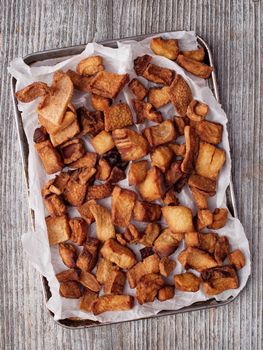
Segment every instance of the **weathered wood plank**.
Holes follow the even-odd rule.
[[[116,1],[68,0],[64,1],[40,0],[1,0],[0,31],[0,71],[1,75],[0,104],[2,121],[0,126],[1,174],[1,262],[0,266],[1,304],[1,326],[0,349],[7,349],[159,349],[262,349],[262,285],[263,279],[262,264],[262,223],[263,212],[261,204],[263,163],[262,122],[260,118],[260,107],[262,103],[262,19],[263,13],[261,1],[243,0],[191,0],[161,0],[122,0]],[[93,41],[175,29],[196,30],[211,46],[217,70],[221,102],[229,117],[229,134],[233,157],[233,172],[239,215],[250,241],[252,254],[252,277],[242,295],[231,304],[222,308],[151,320],[139,321],[89,330],[69,331],[55,325],[44,308],[39,277],[23,255],[20,236],[29,229],[28,208],[17,139],[10,95],[10,79],[6,70],[8,63],[15,57],[40,50],[77,44]]]

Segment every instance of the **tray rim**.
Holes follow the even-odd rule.
[[[70,318],[55,320],[54,315],[45,305],[47,311],[54,321],[55,322],[64,328],[71,329],[78,329],[99,327],[109,325],[122,323],[167,316],[188,312],[214,308],[226,305],[237,299],[244,289],[238,295],[230,297],[226,300],[222,301],[217,301],[214,297],[208,300],[195,303],[177,310],[164,310],[155,315],[138,318],[130,320],[102,323],[86,319],[78,320]],[[18,109],[18,105],[15,95],[15,90],[16,80],[13,76],[11,79],[11,86],[12,98],[15,115],[16,128],[18,133],[19,145],[26,187],[29,195],[28,176],[27,154],[28,152],[25,148],[24,142],[27,142],[21,119],[21,113]],[[42,61],[53,58],[59,58],[76,55],[77,54],[84,50],[87,44],[82,44],[65,47],[34,52],[23,57],[24,62],[29,65],[37,61]],[[110,47],[116,47],[117,42],[132,40],[140,41],[146,38],[156,35],[164,35],[167,33],[175,32],[175,30],[172,31],[160,32],[120,38],[121,39],[104,40],[97,43],[103,45]],[[227,196],[227,207],[230,203],[232,213],[234,217],[238,218],[236,202],[233,183],[231,174],[229,186],[226,191],[226,196],[229,189],[229,197]],[[197,42],[205,48],[210,65],[214,67],[211,50],[208,44],[200,35],[196,34]],[[50,291],[47,280],[43,275],[39,274],[42,282],[42,290],[45,302],[46,304],[50,297]],[[215,70],[213,70],[211,77],[212,91],[217,101],[220,103],[217,80]],[[34,229],[34,211],[31,209],[30,218],[33,229]],[[75,323],[80,323],[83,322],[93,322],[90,324],[85,324],[73,325]],[[67,323],[73,323],[72,325],[64,324]],[[49,57],[44,58],[42,57],[48,55]]]

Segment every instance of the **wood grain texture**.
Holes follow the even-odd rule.
[[[263,92],[262,83],[262,26],[263,10],[262,1],[242,0],[177,0],[136,0],[100,0],[96,1],[80,0],[0,0],[0,67],[1,79],[0,98],[1,122],[0,126],[1,188],[1,229],[0,300],[1,324],[0,349],[140,349],[237,349],[254,350],[263,348],[262,336],[263,242],[262,236],[263,220],[262,198],[263,188],[263,128],[260,114]],[[21,235],[29,229],[29,216],[21,163],[10,94],[10,78],[6,69],[9,62],[14,58],[36,51],[120,37],[178,29],[194,30],[206,40],[212,49],[217,73],[222,104],[229,118],[229,132],[233,158],[233,176],[239,215],[249,238],[252,255],[252,276],[243,292],[234,302],[225,307],[150,320],[139,321],[87,330],[70,331],[57,326],[49,316],[44,308],[39,277],[22,252]]]

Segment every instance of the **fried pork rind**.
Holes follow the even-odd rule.
[[[130,269],[137,262],[135,254],[128,248],[123,246],[113,239],[108,239],[104,244],[100,251],[101,255],[107,260],[108,260],[123,269]]]
[[[142,161],[132,162],[130,165],[129,171],[128,174],[128,178],[129,186],[134,185],[136,185],[144,181],[146,177],[147,173],[147,167],[148,163],[147,160],[140,160]]]
[[[83,294],[80,299],[80,303],[79,305],[81,310],[85,312],[92,312],[92,305],[94,301],[98,298],[98,293],[96,293],[86,289],[84,293]]]
[[[184,56],[196,61],[202,62],[204,60],[205,56],[205,51],[203,47],[198,48],[200,49],[189,51],[183,51],[181,52]]]
[[[161,229],[159,224],[155,223],[149,223],[147,225],[140,243],[146,246],[147,247],[152,247],[154,243],[154,242],[159,235]]]
[[[186,272],[186,273],[179,274],[174,276],[174,281],[176,289],[187,292],[196,292],[199,290],[201,281],[199,277],[195,276],[194,274],[190,272]]]
[[[225,151],[222,149],[218,148],[213,145],[204,142],[200,142],[200,145],[198,157],[196,162],[195,169],[197,174],[208,178],[214,180],[216,180],[219,173],[221,169],[225,162],[226,156]]]
[[[129,89],[131,90],[138,100],[142,100],[146,97],[148,93],[148,89],[144,86],[142,82],[137,79],[132,79],[128,85]]]
[[[97,203],[96,202],[95,200],[91,200],[86,202],[77,208],[79,213],[80,213],[81,217],[89,224],[93,223],[95,219],[91,211],[90,210],[90,206]]]
[[[174,206],[179,204],[179,201],[177,197],[176,196],[175,192],[171,187],[165,194],[163,198],[162,199],[163,204],[168,205],[174,205]]]
[[[188,117],[183,117],[175,116],[174,119],[174,123],[176,131],[176,134],[177,132],[178,136],[180,136],[184,135],[184,129],[186,125],[189,125],[189,121]]]
[[[156,147],[152,154],[151,155],[151,165],[154,166],[158,167],[163,173],[167,171],[171,163],[173,156],[173,151],[167,146],[162,145],[157,147]]]
[[[201,78],[208,79],[210,76],[213,70],[213,67],[211,67],[205,64],[192,59],[187,57],[184,55],[179,54],[176,61],[178,64],[188,72],[192,74]]]
[[[74,162],[73,161],[70,165],[71,168],[91,168],[95,167],[97,160],[97,154],[94,152],[87,152],[80,158]]]
[[[180,253],[178,257],[178,261],[182,264],[185,269],[187,269],[191,268],[201,272],[209,268],[211,268],[217,266],[218,264],[214,258],[208,253],[197,248],[193,247],[188,247]]]
[[[228,209],[226,208],[216,208],[213,213],[213,220],[212,224],[208,226],[210,228],[216,230],[221,228],[224,227],[228,219]]]
[[[168,145],[168,146],[173,152],[176,156],[180,157],[184,157],[186,153],[186,146],[185,144],[171,143],[169,144]]]
[[[176,236],[176,234],[171,231],[167,228],[161,232],[161,233],[155,241],[154,244],[154,251],[161,257],[165,257],[170,255],[173,254],[178,247],[179,246],[179,242]]]
[[[137,124],[141,124],[142,123],[147,119],[153,122],[159,123],[163,121],[163,118],[161,112],[156,111],[150,103],[134,99],[132,102],[133,102],[133,107],[137,117]]]
[[[98,253],[100,246],[100,242],[97,238],[93,237],[88,237],[86,241],[83,249],[81,253],[78,258],[77,265],[81,270],[86,271],[91,271],[95,266],[97,262],[98,258]]]
[[[214,256],[216,261],[217,261],[218,265],[222,265],[223,263],[230,251],[230,247],[228,239],[226,236],[222,236],[218,238],[218,239],[215,246]]]
[[[112,194],[112,220],[114,224],[121,227],[125,227],[129,225],[132,216],[132,212],[136,201],[137,195],[136,193],[130,190],[120,188],[119,186],[115,186],[113,191]]]
[[[53,146],[50,141],[51,140],[47,140],[39,143],[36,143],[35,146],[37,152],[41,160],[46,172],[49,174],[52,174],[62,170],[63,166],[63,162],[59,153]]]
[[[157,55],[163,56],[171,60],[176,60],[177,57],[179,53],[178,39],[165,39],[161,37],[157,37],[159,38],[155,38],[151,39],[151,41],[150,46],[152,51]]]
[[[94,137],[95,136],[103,130],[104,130],[104,117],[102,112],[98,111],[89,111],[84,107],[80,107],[77,111],[77,112],[81,127],[81,131],[80,135],[83,136],[87,134],[92,136]]]
[[[245,266],[245,258],[243,253],[238,249],[235,250],[228,254],[228,260],[230,264],[234,266],[237,271]]]
[[[63,215],[64,216],[54,217],[49,216],[45,218],[46,222],[49,241],[50,245],[54,245],[68,240],[69,239],[71,234],[67,216]]]
[[[181,167],[182,172],[186,173],[187,174],[191,174],[194,168],[195,162],[198,154],[199,144],[199,138],[195,131],[195,129],[190,126],[186,126],[184,129],[184,133],[186,146],[186,150],[184,158],[182,162]]]
[[[227,266],[222,266],[218,267],[210,268],[202,272],[201,276],[203,281],[204,281],[203,286],[204,292],[208,295],[216,295],[226,290],[231,289],[235,289],[239,287],[238,276],[234,268],[230,265],[225,265]]]
[[[206,192],[201,191],[194,187],[190,187],[192,194],[194,200],[196,205],[199,210],[208,209],[208,200],[209,194],[205,193]]]
[[[109,106],[111,105],[112,101],[111,99],[94,94],[91,94],[91,99],[90,99],[92,107],[96,110],[98,111],[102,111],[102,112],[106,111]]]
[[[138,243],[141,237],[141,232],[137,229],[135,225],[131,224],[129,224],[126,228],[124,235],[123,233],[123,238],[126,242],[131,243]]]
[[[30,102],[36,99],[36,98],[45,96],[51,94],[51,90],[49,86],[46,83],[42,82],[35,82],[31,84],[20,90],[15,94],[17,99],[21,102],[26,103]]]
[[[218,236],[216,233],[212,232],[206,233],[190,232],[185,234],[185,241],[186,247],[195,247],[208,252],[208,253],[212,254],[214,253],[217,240]]]
[[[83,140],[77,138],[67,142],[61,146],[60,145],[60,150],[65,164],[69,164],[77,160],[83,156],[86,152],[85,151]]]
[[[75,269],[70,269],[63,271],[57,274],[56,275],[57,280],[60,282],[74,281],[78,281],[79,279],[79,274],[77,270]]]
[[[116,271],[116,270],[110,272],[108,277],[105,282],[104,287],[104,293],[107,294],[122,294],[123,292],[126,280],[126,274],[122,271]]]
[[[145,247],[141,249],[140,250],[141,260],[143,260],[148,257],[154,254],[154,252],[152,248],[153,247]]]
[[[159,265],[160,259],[156,253],[145,258],[143,261],[139,262],[130,269],[129,269],[127,273],[127,277],[129,284],[131,288],[135,288],[143,276],[144,276],[151,273],[159,273]]]
[[[161,206],[157,204],[151,203],[146,202],[136,201],[136,203],[133,210],[134,219],[135,221],[152,222],[158,221],[160,219],[162,214],[161,210]]]
[[[38,143],[48,140],[49,136],[46,129],[42,126],[40,127],[35,129],[33,136],[33,139],[34,143]]]
[[[168,277],[172,271],[173,271],[176,266],[176,261],[171,259],[167,257],[162,257],[162,258],[159,263],[159,266],[160,274],[165,277]]]
[[[176,132],[172,121],[170,120],[166,120],[164,121],[158,125],[150,127],[144,129],[143,133],[146,138],[151,146],[156,146],[172,141],[176,138]]]
[[[213,216],[212,212],[208,209],[201,209],[203,210],[198,210],[197,217],[197,227],[198,231],[200,231],[206,227],[211,225],[213,220]]]
[[[87,185],[86,184],[82,184],[77,180],[79,179],[74,179],[73,175],[67,183],[65,189],[63,193],[63,197],[66,202],[73,206],[80,206],[83,202],[85,199],[87,189]]]
[[[169,86],[172,82],[174,77],[174,71],[170,69],[158,66],[150,63],[147,67],[145,71],[143,73],[143,77],[149,81],[155,83],[160,84],[164,84]]]
[[[126,178],[126,176],[125,172],[121,169],[119,167],[115,166],[112,170],[110,174],[110,176],[107,180],[107,183],[113,184],[117,183],[122,180]]]
[[[188,181],[188,183],[191,188],[195,188],[199,190],[203,194],[207,194],[207,196],[214,196],[216,192],[216,181],[212,179],[202,176],[196,174],[192,174],[189,178]]]
[[[158,291],[158,297],[157,295],[158,300],[162,302],[163,301],[167,301],[165,300],[172,299],[174,296],[174,286],[167,285],[165,286]]]
[[[106,208],[96,203],[90,203],[89,208],[90,211],[94,217],[96,222],[96,234],[99,240],[105,241],[110,239],[111,238],[115,237],[115,231],[114,226],[112,222],[111,215],[110,211]]]
[[[51,194],[51,195],[45,197],[45,204],[48,210],[48,211],[51,216],[61,216],[64,214],[66,214],[66,207],[62,200],[59,196],[55,194]]]
[[[167,183],[169,186],[173,185],[179,181],[183,176],[184,175],[181,170],[181,162],[175,161],[177,162],[173,162],[168,170],[165,175],[165,179]]]
[[[99,181],[104,181],[108,179],[111,173],[111,168],[108,162],[104,159],[100,159],[97,166],[96,179],[101,180]]]
[[[142,277],[137,286],[136,291],[136,297],[139,303],[143,304],[147,302],[153,302],[159,290],[164,286],[164,282],[161,276],[157,274],[153,273],[151,273]]]
[[[208,105],[199,101],[195,100],[192,100],[190,104],[188,105],[186,114],[189,119],[195,122],[200,122],[205,118],[208,113]]]
[[[157,109],[161,108],[162,107],[170,102],[169,89],[169,87],[168,86],[164,86],[162,87],[155,87],[150,89],[149,92],[149,101],[152,106]]]
[[[99,72],[104,70],[103,62],[103,58],[100,56],[91,56],[89,57],[84,59],[79,62],[76,68],[77,73],[81,74],[82,75],[93,75]]]
[[[101,287],[97,280],[95,276],[89,272],[83,271],[81,271],[79,281],[83,286],[94,292],[99,292]]]
[[[187,109],[189,105],[193,98],[192,97],[192,93],[191,89],[188,84],[183,78],[181,75],[177,74],[171,85],[170,84],[169,93],[170,99],[177,111],[180,116],[183,117],[186,115]]]
[[[94,77],[87,76],[83,76],[79,74],[72,70],[68,70],[66,74],[67,74],[72,82],[75,89],[84,92],[91,92],[90,83],[93,78]]]
[[[119,104],[115,104],[109,107],[104,113],[105,130],[107,131],[111,131],[116,129],[120,129],[129,126],[133,125],[133,119],[131,111],[127,103],[120,103]]]
[[[91,92],[100,96],[108,98],[115,98],[129,80],[129,75],[127,74],[117,74],[109,72],[104,70],[100,72],[91,80],[90,84]]]
[[[113,271],[118,271],[119,269],[119,267],[115,265],[114,265],[108,260],[101,258],[97,265],[96,276],[97,279],[100,284],[105,284],[105,283],[109,276]]]
[[[152,59],[152,56],[145,54],[147,55],[137,57],[134,61],[134,69],[136,73],[138,76],[142,76],[147,67],[150,63]]]
[[[67,298],[74,299],[78,299],[82,296],[83,292],[83,289],[79,282],[75,281],[68,281],[64,282],[61,282],[59,292],[62,297]]]
[[[212,121],[202,120],[204,121],[196,122],[191,122],[191,124],[195,129],[195,130],[201,141],[216,145],[217,144],[221,143],[222,139],[223,130],[223,126],[219,123],[211,122]]]
[[[56,147],[60,145],[65,142],[66,142],[72,138],[80,132],[80,128],[77,119],[65,128],[59,131],[54,134],[50,134],[50,139],[54,147]]]
[[[161,172],[159,168],[155,167],[153,167],[148,170],[145,180],[137,186],[139,192],[143,199],[149,202],[162,198],[164,194],[163,183],[163,177]]]
[[[45,96],[41,103],[38,107],[38,113],[44,118],[56,125],[60,125],[64,116],[65,112],[73,94],[73,85],[68,75],[60,71],[56,71],[53,77],[52,88],[51,86],[52,93]]]
[[[191,209],[184,206],[178,205],[180,206],[168,206],[162,207],[162,213],[166,222],[167,222],[169,228],[172,232],[177,233],[181,233],[190,232],[194,231],[193,222],[192,212]]]
[[[68,243],[59,243],[59,253],[62,260],[65,265],[70,268],[74,268],[76,267],[76,263],[77,257],[78,256],[76,248],[72,244]]]
[[[86,240],[87,236],[87,230],[88,226],[84,219],[77,217],[76,217],[69,220],[69,224],[71,229],[71,241],[78,245],[78,246],[82,246]]]
[[[112,294],[114,295],[104,295],[95,300],[92,305],[92,310],[94,314],[94,315],[98,315],[107,311],[123,311],[128,310],[133,308],[134,300],[135,299],[131,296],[127,295],[116,295]]]
[[[133,160],[137,160],[143,157],[147,154],[149,150],[149,146],[147,140],[141,135],[134,131],[129,129],[124,128],[122,129],[117,129],[112,132],[112,136],[116,146],[123,160],[128,161]]]
[[[104,130],[102,131],[94,137],[93,137],[91,141],[92,145],[97,153],[102,154],[103,154],[115,147],[114,141],[111,134]]]

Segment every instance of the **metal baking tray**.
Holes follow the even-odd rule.
[[[28,145],[22,122],[21,114],[18,108],[15,92],[16,79],[12,77],[11,87],[12,91],[12,96],[20,148],[25,179],[28,192],[29,192],[28,179]],[[60,59],[81,53],[85,48],[85,44],[75,46],[49,50],[33,53],[23,57],[24,62],[29,65],[39,61],[43,61],[49,59]],[[233,301],[237,297],[231,297],[224,301],[217,301],[213,298],[210,299],[204,302],[197,302],[189,306],[177,310],[165,311],[161,311],[156,315],[144,317],[147,318],[154,318],[162,316],[173,315],[181,313],[212,308],[214,308],[225,305]],[[120,322],[116,322],[102,323],[86,319],[70,318],[54,321],[63,327],[71,329],[76,329],[96,327],[109,324],[122,323]],[[237,209],[232,179],[226,192],[227,204],[229,210],[233,216],[237,218]],[[113,48],[117,47],[117,41],[132,40],[140,41],[155,34],[146,34],[148,35],[143,35],[125,38],[117,40],[109,40],[100,42],[100,44]],[[206,41],[199,36],[197,36],[198,45],[205,48],[205,62],[211,66],[214,66],[211,51]],[[220,101],[219,96],[215,70],[214,70],[208,80],[209,86],[218,102]],[[49,300],[51,294],[47,279],[45,277],[41,276],[45,304]],[[31,209],[31,217],[33,229],[34,229],[34,213]],[[54,314],[47,309],[51,317],[54,318]],[[155,33],[161,35],[166,33]],[[121,321],[125,323],[130,321]]]

